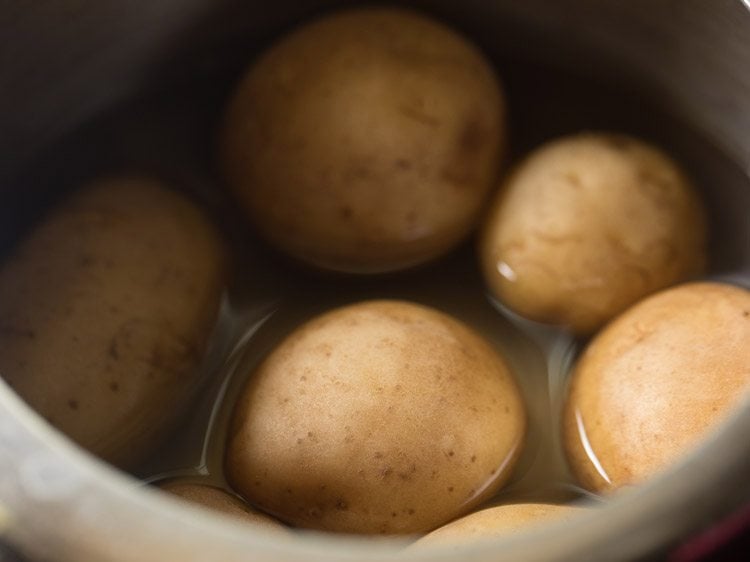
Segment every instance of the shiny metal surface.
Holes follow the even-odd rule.
[[[3,3],[0,12],[0,155],[0,194],[11,185],[6,181],[45,146],[92,115],[144,87],[184,72],[180,62],[227,35],[243,33],[265,40],[288,23],[334,3],[325,1],[257,3],[234,0],[164,0],[160,1],[70,0]],[[388,561],[398,555],[398,544],[313,535],[279,541],[138,489],[138,482],[111,469],[77,449],[51,429],[0,382],[0,535],[34,557],[75,562],[240,561]],[[750,176],[750,12],[740,0],[629,1],[561,0],[430,2],[413,2],[473,30],[485,44],[531,56],[553,57],[562,64],[587,66],[598,75],[626,77],[688,119]],[[570,523],[504,540],[491,541],[466,547],[459,553],[436,550],[400,556],[403,560],[624,560],[657,553],[701,526],[750,499],[750,403],[704,447],[669,474],[616,499],[602,513],[585,514]],[[745,274],[750,275],[750,191],[734,191],[725,203],[739,213],[737,237]]]

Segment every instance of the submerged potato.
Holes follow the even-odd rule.
[[[626,308],[648,294],[700,274],[706,266],[706,225],[700,201],[685,175],[673,161],[655,147],[627,136],[587,133],[560,139],[543,146],[527,158],[506,181],[494,203],[483,231],[480,252],[484,275],[491,291],[500,301],[519,314],[536,321],[566,326],[579,334],[591,333]]]
[[[568,505],[527,503],[521,504],[504,505],[489,508],[470,514],[441,527],[430,533],[415,543],[411,548],[421,547],[428,545],[460,544],[465,542],[489,538],[526,530],[543,523],[568,518],[584,510],[584,508]]]
[[[496,178],[504,142],[504,101],[492,68],[476,47],[446,26],[412,11],[389,8],[346,10],[308,23],[282,38],[256,60],[238,86],[226,114],[221,143],[221,158],[226,179],[262,235],[282,250],[300,260],[326,269],[363,273],[393,270],[419,264],[447,252],[468,234]]]
[[[605,491],[639,483],[670,465],[719,425],[750,390],[750,290],[716,283],[691,283],[661,292],[634,306],[614,321],[590,343],[574,370],[564,415],[564,439],[570,464],[582,484],[592,490]]]
[[[225,514],[244,522],[265,530],[277,532],[286,531],[286,527],[268,515],[256,510],[228,492],[213,486],[194,483],[175,481],[160,485],[161,489],[184,499],[192,503],[200,505],[213,511]]]
[[[407,533],[428,531],[480,504],[506,481],[517,458],[525,432],[524,404],[504,360],[477,334],[455,319],[432,309],[401,301],[372,301],[341,308],[309,321],[286,338],[257,369],[237,402],[226,455],[226,471],[233,488],[254,505],[295,526],[354,533]]]
[[[223,282],[223,248],[213,227],[191,203],[153,181],[132,179],[102,181],[80,191],[40,223],[0,269],[0,371],[5,379],[32,407],[75,441],[109,461],[126,465],[136,461],[157,442],[170,418],[179,413],[195,386],[197,368],[218,312]]]

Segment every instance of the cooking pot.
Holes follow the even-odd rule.
[[[442,549],[402,552],[401,542],[304,533],[281,539],[184,505],[147,489],[137,480],[102,463],[58,434],[0,381],[0,533],[4,542],[33,559],[82,562],[247,561],[278,562],[412,560],[623,560],[660,555],[750,499],[750,404],[746,403],[708,441],[668,472],[639,487],[614,496],[599,510],[502,539],[488,540],[449,551]],[[699,132],[709,148],[725,157],[707,165],[703,175],[713,179],[706,189],[714,223],[719,269],[726,265],[736,283],[750,285],[750,10],[739,0],[682,0],[555,0],[465,0],[459,3],[422,0],[407,3],[446,20],[473,36],[492,57],[502,52],[524,60],[544,60],[626,86],[636,95],[654,101]],[[206,65],[220,64],[212,54],[230,38],[238,38],[244,50],[259,46],[293,24],[323,10],[352,3],[321,0],[260,2],[229,0],[175,0],[119,2],[115,0],[40,1],[5,3],[0,14],[0,192],[12,214],[15,206],[33,206],[36,201],[20,192],[15,178],[56,141],[97,114],[140,91],[157,88]]]

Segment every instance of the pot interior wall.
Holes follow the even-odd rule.
[[[536,0],[521,3],[510,0],[453,2],[424,0],[398,3],[418,7],[446,20],[476,39],[504,73],[517,120],[512,132],[516,152],[524,152],[549,136],[571,131],[583,111],[589,127],[620,127],[668,146],[687,166],[704,192],[713,221],[713,271],[750,274],[750,183],[750,140],[750,20],[740,3],[721,0],[709,19],[704,3],[697,0],[684,1],[678,11],[670,1],[597,2],[590,0],[555,2]],[[252,53],[294,24],[324,10],[353,3],[318,0],[304,3],[178,0],[120,2],[81,0],[74,2],[40,3],[32,8],[17,7],[0,14],[0,34],[9,48],[0,53],[0,124],[0,189],[3,197],[1,251],[7,249],[44,206],[93,170],[106,169],[107,162],[96,162],[98,154],[79,153],[75,141],[62,148],[70,133],[134,95],[174,91],[182,85],[195,86],[195,76],[204,77],[206,112],[203,125],[208,132],[213,112]],[[581,106],[579,82],[590,82],[613,98],[621,98],[627,111],[618,117],[594,105]],[[513,94],[513,72],[533,84],[534,73],[560,67],[567,78],[552,92],[543,88],[551,82],[539,77],[540,89],[531,97]],[[568,114],[560,111],[535,114],[546,95],[577,108]],[[545,120],[544,134],[519,125],[534,119]]]

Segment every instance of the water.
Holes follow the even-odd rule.
[[[226,487],[221,469],[227,425],[235,399],[254,367],[289,331],[314,315],[337,306],[369,298],[399,298],[423,303],[453,314],[481,332],[508,360],[526,399],[530,424],[527,444],[511,482],[489,503],[517,501],[567,501],[583,495],[568,472],[562,452],[558,423],[569,367],[583,344],[565,332],[519,319],[489,299],[480,278],[473,239],[443,260],[413,271],[371,278],[354,278],[313,272],[285,260],[258,241],[218,178],[214,160],[214,142],[220,110],[239,67],[229,56],[227,64],[201,64],[165,89],[148,93],[97,118],[49,150],[15,182],[11,203],[0,210],[0,222],[7,226],[0,239],[0,249],[7,251],[43,211],[80,183],[97,176],[123,173],[154,175],[183,190],[204,205],[222,229],[233,252],[236,266],[209,354],[203,366],[206,383],[189,416],[155,456],[134,472],[148,483],[179,476]],[[588,129],[616,130],[644,137],[666,148],[684,164],[703,192],[713,222],[712,271],[726,276],[739,271],[748,235],[742,230],[747,204],[726,205],[726,200],[748,200],[747,177],[715,148],[687,125],[645,100],[635,89],[599,83],[589,77],[563,71],[534,61],[496,60],[506,85],[511,113],[511,161],[549,138]]]

